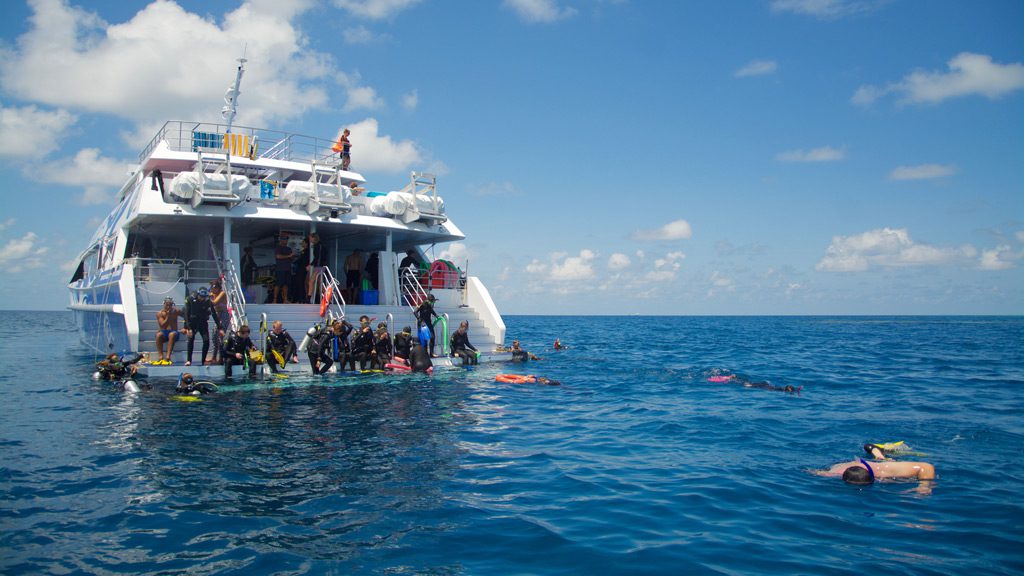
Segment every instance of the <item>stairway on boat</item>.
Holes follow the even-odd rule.
[[[267,314],[267,330],[278,319],[299,344],[309,327],[324,321],[319,315],[319,305],[307,304],[250,304],[245,307],[253,341],[259,348],[260,344],[259,324],[262,312]],[[371,306],[349,305],[346,309],[346,317],[350,323],[357,326],[359,317],[364,314],[370,317],[372,326],[375,330],[377,323],[385,321],[388,313],[392,314],[391,335],[400,332],[404,326],[410,326],[415,334],[416,324],[414,315],[408,307]],[[438,308],[437,313],[449,315],[449,331],[453,332],[462,320],[470,321],[470,339],[480,351],[488,351],[503,343],[497,341],[497,337],[484,327],[479,315],[470,308]],[[139,305],[138,313],[140,321],[139,352],[149,353],[150,358],[158,358],[155,339],[158,328],[156,314],[163,306],[159,304]],[[182,365],[186,359],[187,339],[182,332],[175,344],[172,359],[175,365]],[[202,347],[202,338],[197,336],[194,346],[193,363],[198,365]],[[215,329],[211,318],[209,329],[211,337],[210,350],[212,354]],[[438,326],[437,333],[439,354],[442,335]],[[305,354],[299,353],[300,363],[308,364]],[[184,319],[179,317],[178,328],[184,330]]]

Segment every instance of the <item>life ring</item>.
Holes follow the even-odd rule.
[[[495,377],[495,381],[498,382],[513,384],[529,384],[536,383],[536,377],[532,375],[501,374],[500,374]]]
[[[324,317],[328,308],[330,300],[332,296],[333,292],[333,286],[328,286],[326,291],[322,299],[320,307],[320,317]]]

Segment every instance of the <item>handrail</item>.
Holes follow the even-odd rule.
[[[448,314],[446,312],[440,316],[445,320],[444,324],[445,332],[443,336],[442,345],[442,352],[446,355],[451,354],[450,347],[450,330],[449,321],[450,319]]]
[[[262,128],[232,125],[229,130],[227,124],[187,122],[178,120],[172,120],[164,123],[139,156],[140,163],[145,161],[161,142],[165,142],[170,150],[181,152],[195,152],[194,146],[206,147],[207,143],[214,143],[214,147],[221,148],[224,134],[229,132],[235,134],[248,135],[251,139],[255,138],[265,147],[265,151],[258,157],[304,162],[312,160],[328,160],[337,155],[331,150],[334,140]]]
[[[315,286],[320,289],[321,297],[329,291],[331,296],[328,306],[332,316],[343,320],[345,317],[345,310],[346,304],[339,285],[328,267],[324,266],[320,270]],[[315,293],[310,296],[315,297]]]
[[[212,237],[208,237],[210,245],[216,263],[219,275],[224,285],[223,288],[228,300],[228,309],[232,330],[236,330],[241,326],[247,324],[245,309],[246,304],[240,281],[232,260],[228,259],[220,259]]]
[[[400,285],[402,294],[405,296],[407,305],[409,306],[411,311],[415,312],[420,302],[427,298],[428,293],[419,282],[418,273],[409,268],[401,269],[401,276]]]

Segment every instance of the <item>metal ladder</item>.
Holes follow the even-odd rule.
[[[330,298],[327,309],[332,317],[336,319],[344,319],[346,303],[341,292],[340,286],[328,267],[323,267],[315,283],[316,290],[322,299],[325,294],[330,293]]]
[[[231,323],[231,328],[234,332],[241,326],[247,324],[245,309],[246,304],[239,277],[232,260],[223,260],[219,257],[216,246],[212,237],[208,238],[218,273],[223,283],[223,289],[227,295],[229,316]]]

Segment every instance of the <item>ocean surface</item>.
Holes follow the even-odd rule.
[[[523,366],[497,365],[440,371],[436,375],[296,377],[274,382],[240,380],[195,403],[172,399],[173,380],[152,380],[153,389],[129,396],[90,378],[96,358],[78,342],[69,312],[0,312],[3,405],[0,420],[0,574],[1019,574],[1024,572],[1024,317],[507,317],[508,343],[514,336],[544,360]],[[862,443],[903,440],[936,466],[939,478],[929,486],[898,480],[860,488],[807,472],[863,455]],[[499,372],[533,373],[562,381],[560,386],[498,384],[493,379]],[[741,380],[802,387],[799,395],[738,385]],[[741,378],[713,384],[708,376],[727,371]],[[557,336],[571,348],[556,352],[549,347]]]

